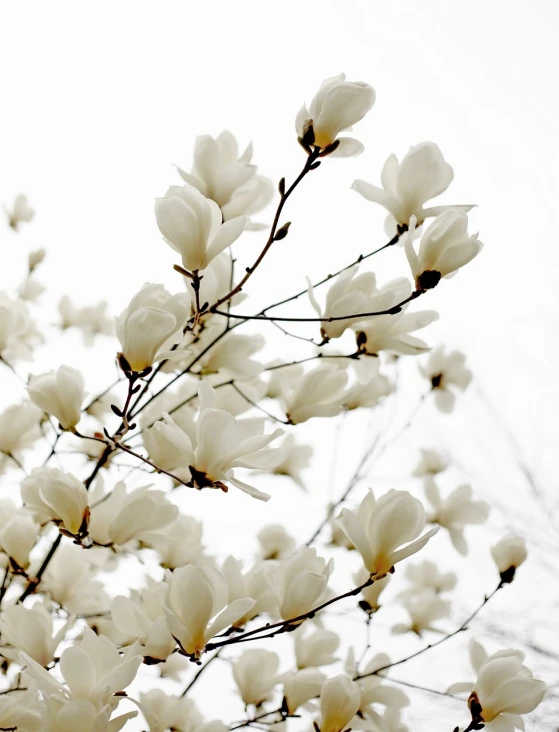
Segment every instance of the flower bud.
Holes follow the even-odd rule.
[[[515,535],[507,535],[500,539],[491,549],[491,553],[501,577],[502,583],[508,583],[512,582],[517,568],[524,562],[527,557],[527,551],[524,539]]]
[[[84,380],[82,374],[75,369],[68,366],[62,365],[58,370],[31,377],[28,387],[29,396],[34,403],[48,414],[57,418],[62,429],[74,431],[81,418],[81,406],[85,397],[84,386]]]
[[[276,653],[260,649],[252,649],[244,652],[241,656],[233,665],[233,676],[244,704],[258,706],[272,698],[274,687],[277,682],[277,675],[279,664],[279,657]]]
[[[361,688],[345,674],[340,675],[329,679],[322,686],[320,697],[321,705],[321,717],[320,732],[343,732],[359,709],[361,697]]]
[[[33,513],[39,522],[51,520],[55,521],[63,532],[73,536],[86,536],[89,517],[88,494],[84,484],[74,476],[56,469],[42,467],[34,469],[21,483],[21,493],[24,504]]]

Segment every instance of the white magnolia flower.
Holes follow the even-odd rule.
[[[60,683],[56,678],[25,653],[20,653],[20,663],[26,666],[27,673],[35,681],[48,705],[49,721],[48,732],[56,732],[60,730],[79,730],[85,732],[94,732],[98,730],[119,730],[122,726],[111,720],[111,727],[108,726],[108,720],[122,698],[113,695],[124,690],[134,680],[142,659],[131,647],[121,656],[116,646],[105,636],[96,636],[90,628],[85,628],[82,640],[62,652],[60,660],[59,669],[65,684]],[[124,722],[138,713],[133,712],[119,717]]]
[[[259,334],[253,335],[244,335],[233,331],[222,338],[208,351],[207,355],[199,359],[200,373],[205,374],[215,374],[219,373],[223,381],[230,379],[251,379],[260,373],[265,368],[263,364],[250,357],[259,352],[265,345],[265,338]],[[211,328],[205,328],[201,341],[206,339],[204,337],[207,331],[210,338],[209,343],[216,337]]]
[[[421,454],[420,459],[412,474],[414,476],[423,477],[427,475],[435,475],[447,469],[448,465],[447,459],[440,453],[436,450],[430,449],[421,449]]]
[[[208,135],[198,137],[195,142],[193,170],[190,174],[178,167],[179,173],[185,182],[194,187],[207,198],[213,200],[220,207],[224,221],[243,215],[251,215],[259,212],[271,201],[275,189],[269,179],[257,174],[257,167],[251,163],[252,153],[252,143],[240,156],[236,139],[230,132],[224,131],[215,139]],[[248,225],[252,229],[260,229],[259,225]]]
[[[30,360],[32,352],[31,346],[42,340],[31,319],[27,305],[23,299],[14,300],[4,293],[0,293],[0,356],[10,362],[19,359]]]
[[[41,295],[45,292],[46,288],[43,284],[34,277],[28,276],[20,288],[19,293],[19,298],[27,302],[37,303]]]
[[[430,588],[425,588],[419,592],[408,595],[402,600],[404,606],[410,617],[410,622],[406,624],[398,624],[393,627],[392,632],[399,634],[409,632],[413,632],[419,635],[426,630],[437,632],[443,632],[432,624],[438,620],[449,616],[451,609],[451,602],[443,599],[439,596]]]
[[[408,597],[426,589],[432,590],[436,594],[450,591],[455,588],[457,581],[457,575],[453,572],[441,572],[435,563],[427,560],[421,563],[415,564],[407,564],[405,571],[406,578],[412,585],[400,594],[400,597]]]
[[[131,597],[118,595],[113,599],[111,607],[111,615],[117,630],[140,642],[138,649],[145,657],[161,660],[165,660],[174,650],[176,643],[167,626],[164,602],[167,584],[163,582],[156,582],[148,579],[148,586],[140,591],[131,591]]]
[[[10,559],[12,565],[24,570],[28,568],[30,561],[30,554],[34,547],[38,537],[39,528],[31,516],[26,510],[15,510],[6,517],[0,529],[0,548]],[[2,510],[5,508],[5,504],[1,506]]]
[[[387,574],[386,576],[374,582],[360,591],[363,599],[359,604],[362,609],[369,613],[374,613],[380,609],[379,599],[380,595],[386,587],[390,579],[391,575]],[[357,586],[360,586],[366,582],[370,575],[369,571],[363,565],[354,576],[354,580]]]
[[[435,398],[435,403],[441,412],[450,413],[454,406],[456,397],[452,387],[464,392],[473,377],[471,371],[465,367],[465,355],[457,351],[445,353],[444,346],[439,346],[430,353],[426,364],[419,367],[421,374],[430,382]]]
[[[294,642],[294,646],[297,668],[302,669],[318,667],[333,664],[339,659],[334,655],[340,644],[340,637],[333,631],[320,628],[313,629],[309,634],[308,626],[304,624],[298,627],[293,634]]]
[[[165,527],[164,531],[152,538],[150,542],[144,542],[155,548],[159,555],[161,565],[166,568],[173,569],[190,564],[200,564],[206,560],[202,543],[202,536],[203,526],[201,522],[190,516],[179,514],[173,522]]]
[[[356,381],[346,392],[344,403],[345,409],[350,410],[361,408],[373,408],[385,397],[392,393],[393,387],[388,377],[380,373],[380,359],[372,358],[367,359],[360,359],[360,361],[366,361],[369,368],[366,379]]]
[[[515,574],[515,570],[527,559],[527,551],[526,544],[523,538],[519,536],[510,534],[503,537],[491,548],[491,553],[501,577],[502,582],[506,583],[511,582]]]
[[[296,544],[294,539],[287,532],[283,525],[277,524],[272,524],[265,527],[258,532],[257,537],[260,547],[260,555],[262,559],[267,560],[283,559],[290,555],[295,548]]]
[[[387,574],[397,562],[401,561],[422,549],[430,538],[438,531],[438,527],[431,529],[422,536],[417,538],[425,525],[425,511],[422,504],[407,491],[390,490],[377,500],[370,489],[357,510],[342,509],[338,521],[362,557],[366,568],[372,574],[381,577]]]
[[[319,696],[323,685],[327,677],[316,668],[307,668],[300,670],[291,672],[283,677],[283,693],[288,713],[293,714],[310,700]]]
[[[244,703],[258,706],[272,699],[275,686],[278,682],[279,657],[276,653],[260,649],[252,649],[244,652],[233,664],[232,669],[234,679],[241,697]]]
[[[183,267],[189,272],[196,272],[206,269],[210,262],[239,238],[249,223],[249,216],[238,216],[222,223],[222,213],[217,203],[190,186],[171,186],[167,191],[165,197],[157,199],[155,205],[155,213],[158,226],[167,244],[181,255]]]
[[[91,492],[91,516],[89,533],[94,542],[104,545],[123,545],[132,540],[141,541],[145,538],[149,541],[153,536],[153,532],[157,532],[172,523],[178,515],[178,508],[169,501],[165,493],[159,490],[151,490],[148,485],[128,491],[124,481],[119,481],[108,495],[104,494],[102,482],[98,482]]]
[[[32,687],[26,691],[19,691],[14,694],[4,694],[0,699],[0,729],[15,729],[19,732],[42,732],[44,729],[44,705],[38,700],[36,692]]]
[[[73,544],[67,544],[60,547],[51,560],[43,576],[41,584],[41,591],[45,593],[68,612],[78,615],[90,615],[109,611],[110,602],[102,583],[94,579],[97,570],[89,558],[90,553]]]
[[[296,383],[287,382],[281,400],[288,418],[292,424],[299,424],[315,417],[329,417],[337,415],[342,411],[348,377],[347,372],[331,364],[323,364],[304,374]]]
[[[395,228],[394,222],[403,228],[407,226],[412,216],[416,217],[419,226],[426,218],[436,216],[450,208],[468,211],[474,206],[439,206],[424,208],[424,203],[445,191],[453,180],[453,171],[450,165],[445,161],[441,152],[437,145],[431,142],[424,142],[410,148],[400,164],[395,154],[388,157],[381,174],[382,189],[361,180],[355,180],[351,188],[362,195],[368,200],[381,205],[389,211],[390,231]]]
[[[21,482],[21,495],[25,506],[32,512],[39,523],[44,523],[51,520],[58,524],[61,531],[72,536],[85,536],[87,532],[89,517],[88,493],[83,483],[70,473],[65,473],[55,468],[40,467],[35,469]]]
[[[547,688],[543,681],[534,679],[532,672],[523,664],[523,652],[513,649],[504,649],[489,656],[478,641],[472,640],[470,646],[470,657],[472,665],[477,674],[476,682],[460,682],[453,684],[446,693],[471,692],[468,702],[473,717],[479,722],[485,724],[485,729],[491,732],[512,732],[516,729],[525,729],[520,715],[526,714],[534,710],[544,698]]]
[[[359,318],[349,318],[337,321],[327,322],[327,318],[367,312],[375,310],[374,295],[377,294],[375,273],[367,272],[357,275],[359,267],[354,265],[337,276],[334,283],[327,292],[325,306],[322,310],[314,294],[313,288],[309,281],[308,295],[312,305],[319,317],[324,318],[325,322],[321,323],[321,335],[326,340],[340,337],[349,326]]]
[[[270,377],[268,382],[266,395],[271,399],[281,398],[283,394],[287,393],[298,383],[304,372],[304,367],[300,364],[291,364],[284,366],[278,361],[274,361],[267,366]]]
[[[31,251],[28,256],[28,267],[29,273],[32,273],[44,260],[46,256],[46,251],[43,247],[39,249]]]
[[[81,418],[81,407],[85,396],[84,387],[84,380],[82,374],[74,368],[62,365],[57,370],[31,377],[27,390],[31,401],[49,415],[56,417],[62,429],[74,431]]]
[[[150,727],[150,732],[164,732],[169,729],[175,732],[198,732],[203,725],[204,721],[193,700],[185,697],[170,696],[160,689],[153,689],[148,692],[140,693],[139,700],[142,711]]]
[[[113,331],[113,320],[106,314],[107,303],[104,301],[94,306],[86,306],[79,308],[75,307],[68,296],[63,296],[59,302],[58,309],[61,319],[60,327],[64,330],[74,327],[82,331],[84,341],[86,345],[92,345],[95,336],[99,334],[112,335]]]
[[[161,351],[167,351],[182,338],[182,329],[186,324],[190,311],[190,300],[186,293],[171,295],[161,284],[145,283],[140,291],[133,297],[128,306],[115,321],[115,331],[121,345],[121,353],[132,371],[141,372],[163,357]]]
[[[311,102],[309,109],[304,105],[298,113],[295,124],[297,133],[307,146],[313,145],[324,151],[337,142],[337,147],[330,153],[341,158],[360,154],[364,148],[360,142],[352,138],[338,137],[341,131],[349,130],[366,115],[374,105],[376,94],[371,86],[363,82],[346,82],[344,73],[325,80]]]
[[[464,266],[477,256],[484,245],[477,239],[477,234],[469,236],[468,231],[468,217],[466,213],[457,209],[451,209],[439,214],[422,235],[418,253],[415,252],[413,241],[416,221],[415,216],[411,218],[409,231],[405,239],[405,251],[416,285],[416,290],[427,290],[435,287],[443,277],[448,277]]]
[[[314,451],[311,445],[305,445],[297,444],[292,434],[287,434],[278,448],[268,448],[251,457],[251,462],[253,466],[277,475],[289,476],[301,489],[305,490],[305,485],[300,472],[308,467]]]
[[[385,314],[372,317],[368,320],[363,320],[352,326],[355,331],[359,348],[365,353],[375,355],[382,351],[400,355],[416,355],[429,350],[428,345],[420,339],[411,335],[412,332],[426,327],[439,318],[438,314],[434,311],[423,311],[411,313],[406,312],[407,306],[403,306],[400,312],[393,314]]]
[[[267,613],[278,616],[277,600],[270,588],[267,578],[267,567],[264,561],[257,562],[251,569],[244,573],[242,571],[242,563],[231,555],[225,559],[222,568],[222,574],[228,583],[229,589],[228,602],[241,598],[250,597],[256,602],[246,614],[234,622],[234,627],[240,627],[261,613]]]
[[[409,700],[406,694],[400,689],[387,685],[381,674],[374,674],[375,671],[391,664],[388,654],[378,653],[367,664],[362,672],[365,677],[356,680],[361,690],[361,695],[359,711],[363,718],[375,722],[379,720],[379,715],[372,706],[376,704],[391,708],[400,709],[410,704]],[[353,675],[357,673],[357,669],[354,660],[352,649],[350,649],[351,653],[346,664],[346,671]],[[379,725],[380,729],[384,731],[384,727]]]
[[[189,435],[180,428],[169,415],[165,415],[163,422],[158,422],[154,427],[170,443],[183,454],[184,468],[189,471],[191,484],[199,489],[207,487],[219,488],[227,492],[226,482],[231,483],[239,489],[260,500],[268,500],[270,496],[235,478],[233,467],[252,468],[251,457],[252,453],[256,453],[282,434],[284,430],[278,429],[268,435],[260,434],[264,424],[260,421],[240,422],[227,412],[214,408],[216,393],[207,383],[202,381],[199,387],[199,414],[195,427],[195,433]]]
[[[428,475],[424,481],[425,494],[433,509],[429,516],[429,521],[447,529],[453,545],[458,552],[463,555],[467,555],[468,549],[464,536],[464,529],[467,524],[481,524],[487,520],[490,508],[489,504],[484,501],[473,501],[473,491],[470,485],[463,485],[454,490],[447,498],[443,500],[434,478]]]
[[[229,627],[248,612],[256,604],[252,598],[239,598],[228,604],[229,589],[225,579],[217,569],[208,567],[197,567],[192,564],[174,570],[168,581],[164,606],[168,627],[171,633],[177,640],[186,654],[199,658],[212,637]]]
[[[65,636],[68,630],[74,624],[74,619],[70,619],[54,634],[52,614],[42,603],[38,602],[31,608],[27,608],[20,604],[11,605],[5,608],[0,619],[0,629],[2,640],[1,653],[18,663],[20,651],[25,652],[41,666],[45,667],[52,662],[56,649]]]
[[[348,727],[352,719],[359,710],[361,698],[361,690],[358,684],[350,679],[347,675],[342,674],[324,681],[320,694],[321,712],[321,718],[319,726],[320,732],[341,732]]]
[[[278,601],[280,616],[285,620],[293,619],[307,613],[322,603],[326,597],[328,580],[333,568],[333,559],[328,562],[317,556],[315,549],[307,547],[302,547],[289,557],[279,561],[276,565],[269,567],[268,580],[271,589]]]
[[[4,206],[4,209],[8,217],[8,222],[11,228],[18,232],[20,223],[29,222],[35,217],[35,210],[29,205],[28,198],[25,194],[19,194],[18,193],[10,209]]]

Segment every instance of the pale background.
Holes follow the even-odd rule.
[[[309,101],[322,79],[344,70],[350,80],[366,80],[377,89],[376,107],[354,132],[367,146],[361,158],[326,161],[286,208],[292,231],[253,277],[251,309],[302,287],[307,273],[316,279],[384,242],[383,211],[348,189],[356,177],[378,184],[382,163],[392,151],[402,157],[411,144],[433,139],[454,168],[456,179],[440,203],[477,203],[470,222],[486,245],[481,256],[454,280],[442,283],[422,306],[439,310],[442,320],[427,333],[430,343],[443,342],[467,352],[476,380],[455,416],[441,419],[429,405],[396,448],[387,450],[377,476],[405,477],[421,446],[440,446],[460,468],[448,489],[468,475],[478,492],[495,506],[489,531],[469,534],[483,549],[475,562],[487,562],[487,543],[509,528],[528,536],[534,564],[485,611],[476,627],[493,650],[525,640],[538,648],[528,649],[531,664],[551,685],[557,677],[557,663],[543,652],[559,650],[556,634],[557,603],[557,442],[559,394],[557,385],[558,271],[556,210],[558,199],[557,115],[559,80],[557,47],[559,7],[555,1],[486,0],[365,2],[224,2],[3,2],[0,8],[0,66],[2,73],[0,128],[0,201],[9,202],[17,192],[26,191],[38,215],[20,236],[2,228],[0,287],[8,290],[21,279],[27,250],[45,245],[49,256],[39,276],[52,287],[43,298],[46,322],[54,322],[56,301],[66,292],[79,306],[107,298],[112,312],[118,312],[144,281],[157,281],[176,291],[182,283],[172,269],[172,251],[162,243],[153,216],[153,199],[179,180],[172,163],[189,170],[195,135],[233,131],[243,147],[252,139],[260,171],[275,180],[294,177],[304,162],[295,138],[294,117],[302,102]],[[336,453],[336,473],[329,475],[334,426],[307,425],[300,434],[322,442],[309,498],[304,500],[286,480],[273,481],[274,500],[267,507],[235,494],[225,509],[212,498],[184,496],[184,510],[207,517],[207,542],[218,555],[251,553],[255,545],[246,538],[246,526],[281,520],[303,540],[321,516],[324,493],[338,496],[357,456],[347,453],[367,424],[358,418],[345,428],[347,444]],[[85,370],[91,394],[105,387],[114,376],[114,342],[101,338],[95,355],[82,349],[79,337],[69,333],[53,347],[40,350],[38,370],[64,362]],[[423,716],[414,730],[446,730],[467,720],[462,705],[416,694],[413,698]],[[426,656],[433,687],[443,688],[450,679],[441,662],[464,669],[456,678],[470,677],[466,659],[467,638],[450,640],[438,656]],[[445,627],[451,630],[494,583],[491,567],[475,566],[479,579]],[[404,253],[398,248],[371,263],[381,280],[407,272]],[[207,709],[228,719],[240,718],[239,707],[206,691]],[[262,244],[263,234],[246,234],[235,253],[248,265]],[[396,422],[404,422],[418,400],[419,385],[401,400]],[[551,702],[530,729],[554,730]],[[433,554],[451,568],[456,557],[442,540]],[[12,401],[14,381],[2,372],[1,403]],[[298,341],[274,340],[285,355],[301,354]],[[398,676],[425,683],[424,668],[419,664]],[[393,657],[414,647],[414,638],[399,640]],[[459,571],[472,574],[472,566],[459,560]],[[268,222],[270,210],[254,218]]]

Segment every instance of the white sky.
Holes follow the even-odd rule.
[[[354,132],[367,146],[361,158],[326,161],[287,206],[286,217],[294,222],[288,238],[274,251],[252,280],[253,306],[301,287],[307,274],[320,277],[384,242],[382,210],[348,190],[355,177],[379,184],[380,168],[389,153],[405,154],[410,145],[433,139],[454,168],[456,178],[440,203],[477,203],[470,220],[486,245],[482,255],[461,274],[426,297],[423,307],[439,309],[441,320],[428,337],[466,351],[479,384],[522,444],[522,451],[545,488],[550,518],[555,512],[559,391],[556,378],[558,325],[556,208],[559,198],[557,142],[559,5],[553,0],[418,0],[322,2],[130,2],[4,2],[0,7],[0,66],[2,73],[0,128],[0,201],[10,201],[18,191],[27,192],[37,212],[36,221],[19,236],[2,229],[0,288],[9,288],[20,277],[25,257],[21,251],[45,245],[50,253],[40,276],[55,287],[43,302],[51,306],[66,292],[80,305],[108,298],[112,312],[122,308],[144,281],[157,281],[176,291],[182,284],[172,270],[173,252],[162,243],[153,216],[153,200],[179,179],[171,163],[189,169],[195,135],[231,130],[243,145],[253,140],[259,170],[276,181],[283,175],[293,179],[304,159],[294,135],[294,116],[303,102],[309,101],[323,78],[345,71],[349,79],[369,81],[377,90],[376,107]],[[500,436],[500,451],[486,438],[496,430],[472,390],[462,417],[432,427],[434,436],[506,503],[509,481],[518,480],[513,451]],[[91,393],[103,388],[113,374],[113,344],[100,346],[107,358],[94,369],[70,335],[55,351],[44,351],[45,367],[64,361],[87,371]],[[403,251],[395,250],[373,265],[381,280],[408,272]],[[262,234],[247,234],[235,251],[248,264],[262,245]],[[289,501],[278,502],[274,510],[287,519],[292,511]],[[241,508],[251,520],[260,507]],[[296,355],[296,341],[280,346]],[[400,473],[389,462],[383,475]],[[533,520],[543,528],[545,520],[537,511]],[[514,510],[525,487],[516,488]],[[420,436],[411,441],[414,448],[423,443]],[[254,218],[267,221],[269,210]]]

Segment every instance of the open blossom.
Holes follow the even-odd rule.
[[[57,370],[31,377],[28,387],[28,394],[33,403],[50,415],[56,417],[63,430],[74,430],[81,418],[81,407],[85,396],[84,387],[84,380],[82,374],[74,368],[62,365]]]
[[[307,146],[312,145],[324,151],[337,142],[337,145],[330,154],[340,157],[359,155],[365,147],[355,138],[338,137],[341,131],[349,130],[367,114],[373,106],[376,98],[375,90],[369,85],[363,82],[347,82],[344,73],[337,76],[326,79],[314,97],[309,108],[304,105],[297,115],[295,126],[298,135]]]
[[[265,345],[265,338],[259,334],[251,335],[239,334],[235,331],[221,338],[209,351],[207,355],[201,358],[199,362],[201,373],[206,374],[214,374],[219,373],[223,378],[223,382],[227,379],[249,379],[260,373],[265,368],[263,364],[250,357],[259,352]],[[216,335],[209,326],[204,332],[203,339],[206,331],[210,331],[211,340],[215,340]]]
[[[17,662],[21,651],[25,652],[39,664],[44,667],[51,663],[57,648],[74,621],[70,620],[66,623],[54,634],[52,614],[42,603],[35,603],[32,608],[27,608],[20,604],[11,605],[5,608],[0,619],[0,628],[2,643],[0,650],[5,656]]]
[[[281,400],[291,424],[298,424],[306,421],[314,417],[330,417],[339,414],[343,408],[343,403],[348,377],[347,372],[331,364],[323,364],[306,373],[295,383],[287,382]]]
[[[166,568],[173,569],[190,564],[199,564],[204,562],[205,557],[202,542],[202,535],[203,527],[201,522],[190,516],[179,513],[175,520],[166,526],[164,531],[155,535],[148,542],[144,538],[144,543],[154,547],[158,553],[161,565]]]
[[[207,198],[212,200],[220,207],[224,221],[243,215],[250,215],[260,212],[270,201],[275,191],[270,179],[257,174],[257,166],[251,164],[252,152],[251,143],[240,156],[236,138],[229,131],[224,131],[214,139],[208,135],[198,137],[195,142],[193,168],[190,174],[178,167],[178,172],[185,182],[194,187]],[[258,225],[250,225],[246,228],[262,228]]]
[[[179,643],[186,654],[199,658],[211,638],[233,624],[253,607],[256,602],[251,598],[239,598],[228,604],[228,585],[221,573],[214,568],[189,565],[175,570],[170,577],[165,595],[164,607],[169,630]]]
[[[37,521],[41,523],[51,520],[58,524],[61,531],[73,536],[86,535],[89,519],[88,493],[83,483],[74,476],[54,468],[41,467],[35,469],[21,482],[21,495],[25,506],[34,514]]]
[[[422,549],[430,538],[438,531],[438,526],[417,538],[425,525],[425,511],[422,504],[407,491],[398,491],[392,489],[377,500],[372,490],[368,492],[357,510],[342,509],[338,519],[339,523],[362,557],[366,568],[372,575],[385,576],[395,564]]]
[[[333,560],[327,562],[316,554],[314,549],[302,546],[299,550],[269,569],[268,578],[269,586],[276,597],[279,605],[280,616],[285,620],[293,619],[307,613],[322,603],[326,597],[328,580],[333,568]]]
[[[231,602],[239,598],[250,597],[256,602],[248,612],[233,623],[236,628],[242,626],[261,613],[267,613],[278,616],[277,601],[267,581],[267,570],[265,561],[258,561],[251,569],[244,573],[242,571],[242,563],[232,556],[225,558],[221,571],[229,586],[228,600]]]
[[[465,355],[457,351],[446,354],[443,346],[439,346],[430,353],[426,364],[419,367],[422,374],[430,383],[435,397],[435,403],[441,412],[450,413],[454,406],[456,397],[452,387],[464,391],[470,383],[472,376],[471,371],[465,367]]]
[[[442,618],[449,616],[451,609],[451,602],[441,598],[430,588],[426,588],[418,593],[407,595],[402,602],[410,617],[409,623],[398,624],[393,627],[392,633],[405,633],[410,631],[420,635],[423,631],[427,630],[435,632],[441,632],[433,623]]]
[[[430,449],[421,449],[421,454],[420,459],[413,471],[412,476],[423,477],[427,475],[435,475],[445,471],[448,466],[448,460],[440,453],[436,450]]]
[[[349,726],[352,719],[359,710],[361,698],[361,690],[358,684],[350,679],[348,675],[342,674],[325,681],[320,692],[321,716],[319,727],[320,732],[342,732]]]
[[[315,296],[313,288],[310,282],[308,293],[310,301],[318,316],[325,319],[321,324],[321,335],[326,340],[340,337],[344,331],[359,318],[349,318],[331,322],[327,322],[327,318],[361,313],[374,310],[373,297],[376,293],[376,278],[374,273],[368,272],[358,274],[358,264],[340,273],[336,278],[333,285],[328,290],[324,309],[321,308]]]
[[[503,537],[491,548],[491,553],[501,577],[502,583],[508,583],[513,580],[516,569],[527,559],[527,553],[526,544],[523,538],[519,536],[510,534]]]
[[[20,732],[44,732],[44,705],[39,701],[35,690],[32,688],[25,691],[20,691],[15,694],[4,694],[0,699],[0,729],[14,729]]]
[[[435,563],[428,561],[423,561],[422,563],[414,564],[407,564],[405,571],[405,575],[410,585],[407,589],[400,593],[400,597],[408,597],[427,589],[431,590],[436,594],[450,591],[455,588],[457,581],[457,575],[453,572],[441,572]]]
[[[378,653],[370,659],[361,673],[365,676],[356,681],[361,690],[361,696],[359,710],[359,715],[368,721],[379,722],[379,728],[384,731],[384,726],[380,725],[380,717],[372,705],[382,705],[387,708],[400,709],[409,705],[409,699],[403,691],[387,684],[380,673],[375,675],[374,672],[390,664],[390,657],[384,653]],[[356,675],[358,671],[353,651],[350,647],[345,666],[346,672],[352,676]],[[376,725],[373,729],[377,729]]]
[[[11,559],[11,564],[24,570],[28,568],[30,561],[30,554],[36,543],[39,531],[38,527],[29,513],[23,509],[14,510],[11,512],[9,507],[9,516],[3,516],[3,523],[0,528],[0,549]],[[4,513],[6,505],[3,501],[0,507]]]
[[[379,369],[380,367],[379,359],[371,358],[369,359],[360,359],[360,361],[366,361],[369,368],[366,380],[358,380],[350,387],[346,391],[344,402],[344,407],[348,410],[352,410],[360,408],[373,408],[386,396],[392,393],[393,387],[388,377],[380,373]]]
[[[283,559],[291,554],[295,547],[295,541],[288,533],[283,525],[277,524],[271,524],[261,529],[257,536],[258,541],[260,545],[260,556],[265,560],[270,560]]]
[[[39,425],[43,412],[33,403],[25,402],[23,403],[9,406],[0,413],[0,452],[6,455],[13,455],[17,458],[21,450],[31,446],[41,435]]]
[[[460,682],[453,684],[446,693],[471,692],[468,702],[473,718],[482,723],[489,732],[512,732],[516,729],[525,729],[520,715],[527,714],[535,709],[543,699],[546,693],[546,685],[543,681],[535,679],[532,673],[523,663],[523,652],[513,649],[504,649],[489,656],[479,642],[472,640],[470,644],[470,657],[472,665],[477,674],[477,681],[473,682]]]
[[[428,326],[439,318],[438,314],[434,311],[423,311],[411,313],[406,312],[406,306],[403,306],[400,312],[393,314],[386,314],[372,317],[367,320],[360,321],[352,326],[355,331],[359,348],[369,355],[376,355],[382,351],[400,355],[417,355],[430,349],[425,342],[410,333]]]
[[[155,659],[164,660],[172,653],[176,645],[167,625],[164,604],[164,600],[167,587],[166,583],[150,580],[146,588],[140,591],[131,591],[131,598],[119,594],[112,600],[111,613],[116,629],[139,642],[139,651],[146,657]]]
[[[426,496],[433,509],[429,516],[431,522],[447,529],[453,545],[458,552],[463,555],[467,554],[468,548],[464,536],[464,529],[467,524],[480,524],[485,522],[488,518],[490,507],[487,502],[473,500],[473,491],[470,485],[463,485],[454,490],[446,499],[442,498],[436,482],[432,476],[426,476],[424,487]]]
[[[279,657],[276,653],[261,649],[251,649],[244,652],[237,661],[233,662],[233,676],[241,697],[244,703],[258,706],[272,698],[275,686],[278,682]]]
[[[62,546],[56,551],[43,576],[41,584],[42,590],[53,600],[70,613],[78,615],[90,615],[96,612],[101,613],[108,611],[110,602],[101,582],[94,579],[97,570],[89,558],[90,553],[73,544],[67,544]]]
[[[41,337],[30,315],[26,302],[20,298],[12,299],[6,294],[0,291],[0,356],[10,363],[17,359],[31,359],[32,346],[41,341]]]
[[[312,668],[333,664],[339,659],[334,655],[340,644],[340,638],[334,631],[317,628],[308,633],[308,626],[305,624],[298,627],[293,634],[296,663],[298,669]]]
[[[477,234],[469,236],[468,231],[468,217],[466,213],[457,209],[450,209],[437,216],[422,235],[418,253],[414,249],[413,240],[416,222],[413,216],[410,222],[410,227],[405,240],[405,251],[415,282],[417,290],[427,290],[435,287],[443,277],[448,277],[464,266],[477,256],[484,245],[477,239]]]
[[[186,324],[190,311],[190,300],[186,293],[171,295],[161,284],[145,283],[140,291],[133,297],[128,306],[115,321],[115,331],[121,345],[121,352],[132,371],[140,372],[149,367],[160,358],[159,353],[162,349],[167,350],[182,338],[182,329]]]
[[[60,327],[64,330],[74,327],[82,331],[84,341],[86,345],[92,345],[95,336],[99,334],[112,335],[113,331],[113,320],[106,314],[107,303],[104,301],[94,306],[86,306],[79,308],[75,307],[68,296],[63,296],[59,302],[58,309],[61,319]]]
[[[4,209],[8,217],[8,222],[11,228],[18,232],[20,223],[29,222],[34,218],[35,212],[28,202],[28,197],[24,194],[18,194],[10,208],[4,207]]]
[[[229,482],[244,492],[261,500],[268,500],[270,496],[235,478],[233,467],[253,468],[250,458],[252,453],[256,453],[282,434],[284,430],[278,429],[268,435],[261,434],[262,422],[240,423],[228,412],[214,408],[216,393],[206,382],[201,382],[199,388],[200,411],[195,427],[195,433],[189,435],[180,428],[169,415],[165,415],[163,422],[158,422],[154,427],[170,443],[183,454],[184,468],[189,471],[191,484],[200,489],[208,487],[220,488],[227,492],[225,483]]]
[[[381,205],[389,211],[391,222],[406,228],[412,216],[416,217],[419,226],[426,218],[436,216],[450,208],[469,211],[473,206],[439,206],[424,208],[424,203],[445,191],[453,180],[453,170],[445,160],[438,146],[431,142],[424,142],[411,147],[400,163],[394,154],[390,155],[383,168],[381,175],[382,189],[362,180],[355,180],[351,187],[368,200]]]
[[[206,268],[210,262],[240,237],[249,222],[248,216],[238,216],[222,223],[222,213],[217,203],[207,198],[192,186],[171,186],[164,197],[156,200],[155,213],[158,226],[167,244],[181,255],[183,267],[189,272],[197,272]]]
[[[170,696],[160,689],[153,689],[145,693],[140,693],[139,698],[142,711],[148,721],[150,732],[164,732],[170,728],[174,732],[201,732],[204,727],[204,721],[193,700],[185,697]]]
[[[165,493],[159,490],[150,490],[149,485],[129,490],[123,481],[119,481],[111,492],[105,497],[102,483],[98,482],[91,494],[91,503],[92,507],[89,534],[94,541],[103,545],[123,545],[132,540],[152,539],[154,533],[168,526],[178,515],[178,508],[168,500]]]
[[[327,677],[315,668],[308,668],[289,673],[282,677],[283,683],[283,692],[286,706],[289,714],[293,714],[302,706],[312,699],[319,696],[322,687]]]
[[[53,732],[63,729],[87,732],[108,729],[108,720],[122,698],[114,694],[124,690],[134,680],[142,659],[132,646],[121,656],[116,646],[105,636],[97,636],[90,628],[85,628],[82,640],[62,652],[59,668],[65,684],[60,683],[55,677],[25,653],[20,653],[20,663],[25,666],[28,674],[34,680],[49,706],[49,724],[46,730]],[[136,716],[137,712],[123,714],[124,720]],[[116,720],[111,720],[111,729],[119,730]],[[99,726],[103,721],[107,726]]]
[[[312,446],[297,444],[292,434],[287,434],[278,448],[268,448],[251,457],[251,462],[253,466],[277,475],[289,476],[301,489],[305,490],[305,485],[300,472],[308,467],[314,451]]]

